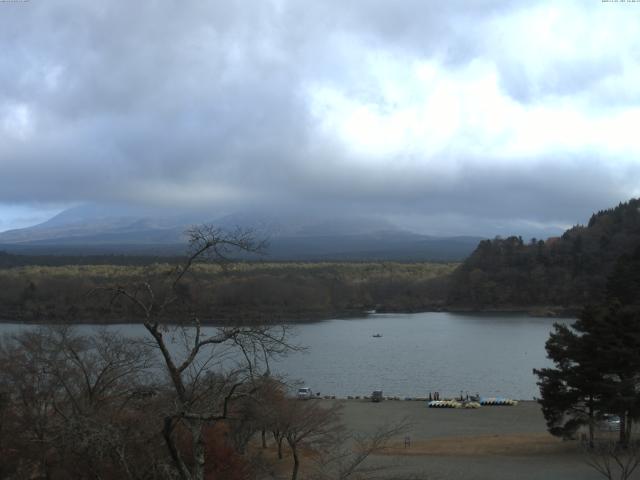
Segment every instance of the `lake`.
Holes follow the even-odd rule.
[[[360,318],[338,319],[296,325],[293,329],[293,341],[308,348],[306,352],[293,354],[274,363],[273,370],[299,380],[317,392],[343,397],[349,395],[368,395],[373,390],[382,389],[387,396],[427,396],[429,392],[439,391],[442,397],[463,393],[531,399],[538,394],[532,369],[551,365],[543,348],[554,322],[571,323],[568,319],[552,319],[532,317],[521,314],[465,314],[436,312],[409,314],[375,314]],[[141,325],[117,325],[111,327],[129,336],[143,336],[145,332]],[[17,324],[0,324],[0,333],[8,333],[31,327]],[[84,325],[79,328],[84,332],[97,327]],[[382,335],[375,339],[374,334]]]

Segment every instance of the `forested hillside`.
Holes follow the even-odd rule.
[[[192,309],[206,322],[223,322],[299,321],[326,318],[338,315],[360,315],[369,310],[390,311],[424,311],[441,305],[446,295],[446,279],[458,264],[446,263],[395,263],[391,262],[349,263],[256,263],[240,262],[226,265],[224,269],[214,264],[197,264],[184,284],[180,294],[188,298]],[[175,265],[158,263],[144,266],[93,265],[35,266],[0,268],[0,321],[51,322],[91,322],[104,323],[133,321],[135,317],[128,302],[114,302],[87,294],[108,285],[121,285],[149,282],[153,285],[161,284],[168,274],[175,269]]]
[[[198,265],[184,285],[184,293],[201,316],[208,321],[228,322],[318,319],[339,315],[360,314],[368,310],[409,312],[440,309],[497,310],[526,310],[542,313],[565,309],[577,310],[588,303],[597,303],[602,299],[608,278],[620,256],[632,254],[640,245],[640,199],[636,199],[593,215],[586,226],[576,225],[560,237],[525,242],[519,237],[481,241],[470,257],[461,265],[449,263],[351,262],[241,262],[229,265],[223,270],[214,265]],[[96,302],[87,292],[105,285],[160,280],[180,258],[108,256],[79,257],[47,256],[32,257],[0,253],[0,319],[16,321],[81,322],[130,321],[130,312],[121,305]],[[68,265],[70,259],[78,264]]]
[[[614,208],[594,213],[586,226],[578,225],[568,230],[559,238],[550,238],[545,241],[532,239],[528,244],[519,237],[499,238],[481,241],[474,253],[454,272],[447,304],[454,306],[474,308],[548,306],[570,308],[598,301],[602,298],[605,289],[607,276],[611,273],[618,258],[632,253],[640,244],[640,199],[633,199]]]

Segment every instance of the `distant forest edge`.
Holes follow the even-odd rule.
[[[206,321],[216,323],[231,323],[311,320],[362,314],[373,309],[379,312],[411,312],[435,310],[468,311],[523,311],[543,315],[572,314],[588,303],[595,303],[602,299],[607,277],[619,259],[640,249],[640,200],[633,199],[614,208],[594,213],[587,226],[577,225],[559,237],[525,242],[520,236],[481,241],[464,263],[446,262],[340,261],[291,262],[247,261],[228,264],[226,270],[211,264],[198,264],[181,292],[193,306],[196,314]],[[86,293],[104,286],[148,281],[159,285],[180,257],[156,255],[69,255],[19,255],[0,252],[0,320],[32,322],[126,322],[133,317],[126,303],[99,301]]]
[[[368,310],[389,311],[424,311],[439,305],[446,296],[446,280],[459,263],[428,263],[360,262],[258,263],[240,262],[226,265],[225,269],[213,264],[197,264],[179,294],[188,299],[190,306],[203,321],[211,323],[245,323],[283,321],[301,321],[362,314]],[[66,322],[89,323],[107,323],[126,322],[135,317],[130,302],[113,302],[87,293],[108,285],[123,285],[146,281],[160,289],[172,267],[169,263],[160,263],[146,266],[95,265],[31,266],[0,269],[0,321],[49,323]],[[173,313],[170,309],[166,314],[169,322]]]
[[[550,311],[574,311],[589,303],[597,303],[603,299],[607,279],[620,257],[632,255],[640,246],[640,199],[633,199],[614,208],[600,211],[592,215],[587,226],[578,225],[566,231],[561,237],[525,242],[519,237],[499,238],[481,241],[477,248],[451,276],[446,303],[449,307],[480,310],[503,309],[522,310],[536,306],[542,308],[551,307]]]

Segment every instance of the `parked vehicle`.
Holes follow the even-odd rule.
[[[620,431],[621,420],[618,415],[610,414],[605,414],[600,425],[600,430],[613,431]]]
[[[382,390],[377,390],[372,392],[371,399],[372,402],[379,402],[383,400],[384,399]]]
[[[309,399],[313,397],[313,393],[311,389],[308,387],[303,387],[298,389],[297,396],[298,399],[305,399],[303,400]]]

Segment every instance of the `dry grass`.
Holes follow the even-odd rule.
[[[284,272],[311,272],[324,273],[328,272],[355,279],[362,279],[374,276],[392,276],[396,278],[408,277],[431,278],[447,275],[460,265],[455,262],[423,262],[237,262],[226,264],[226,273],[267,273],[278,274]],[[143,275],[165,274],[175,266],[164,263],[156,263],[149,265],[139,266],[105,265],[26,266],[7,269],[0,269],[0,276],[48,277],[63,276],[76,276],[89,275],[108,278],[117,277],[133,277]],[[216,275],[224,272],[220,265],[211,263],[203,263],[193,265],[193,272],[202,275]]]
[[[270,440],[266,449],[263,449],[258,441],[251,442],[250,447],[250,452],[260,458],[265,468],[265,472],[276,478],[289,478],[293,467],[293,458],[289,446],[284,441],[282,453],[284,458],[279,459],[277,455],[277,448],[273,441]],[[300,465],[299,478],[303,478],[313,470],[314,462],[318,457],[318,453],[312,449],[302,446],[299,451],[300,459]]]
[[[426,455],[443,456],[471,456],[494,455],[522,456],[558,454],[576,450],[575,442],[563,441],[546,433],[530,433],[528,434],[515,434],[448,437],[412,442],[410,446],[406,448],[400,443],[393,445],[383,453],[384,455],[401,456]]]

